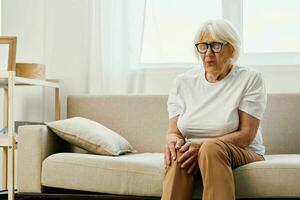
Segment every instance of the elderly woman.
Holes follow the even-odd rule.
[[[192,198],[194,180],[200,172],[203,184],[203,200],[235,200],[235,189],[233,173],[233,169],[251,162],[262,161],[265,150],[260,128],[260,124],[266,105],[266,93],[263,79],[259,73],[249,68],[240,66],[234,64],[240,53],[240,40],[237,32],[230,22],[221,19],[209,21],[204,24],[195,38],[195,48],[203,63],[203,67],[189,70],[176,78],[169,94],[168,102],[169,124],[165,154],[166,172],[163,185],[162,200],[188,200]]]

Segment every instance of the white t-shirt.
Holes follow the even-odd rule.
[[[177,124],[178,128],[184,137],[191,140],[201,138],[213,138],[218,136],[236,131],[239,125],[239,119],[238,110],[243,111],[260,120],[261,120],[266,106],[267,97],[264,82],[260,73],[247,67],[233,66],[230,72],[221,80],[215,83],[211,83],[206,80],[203,67],[195,68],[189,70],[176,78],[171,88],[168,99],[168,105],[169,119],[179,115]],[[251,144],[246,148],[264,156],[265,151],[260,126],[255,138]]]

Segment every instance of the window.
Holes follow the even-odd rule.
[[[146,2],[143,40],[143,44],[141,56],[141,63],[185,63],[196,62],[196,59],[193,53],[194,43],[194,36],[199,27],[200,24],[209,19],[222,18],[222,0],[187,0],[183,1],[173,0],[167,0],[163,1],[159,0],[147,0]]]
[[[250,53],[285,52],[300,52],[300,13],[299,15],[300,1],[298,0],[243,0],[243,31],[244,35],[243,39],[244,45],[244,53]]]
[[[224,18],[229,20],[237,27],[242,39],[242,49],[241,56],[238,62],[243,65],[299,65],[300,63],[300,2],[299,0],[199,0],[188,0],[184,1],[172,0],[146,0],[143,40],[141,56],[140,60],[142,65],[149,67],[157,66],[162,67],[189,67],[198,63],[194,55],[194,48],[193,44],[194,36],[200,24],[209,19]]]

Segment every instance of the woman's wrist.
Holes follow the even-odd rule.
[[[170,142],[175,142],[179,139],[185,140],[184,139],[182,135],[178,135],[177,133],[167,133],[166,137],[166,141],[169,143]]]

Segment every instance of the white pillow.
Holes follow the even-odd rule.
[[[48,127],[60,137],[65,140],[72,144],[76,145],[88,151],[96,154],[107,155],[114,155],[114,156],[130,152],[135,152],[135,151],[126,139],[110,129],[94,121],[85,118],[79,117],[75,117],[67,119],[55,121],[48,123],[46,123]]]

